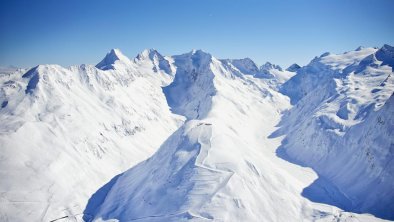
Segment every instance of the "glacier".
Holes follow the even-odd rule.
[[[0,74],[0,121],[0,160],[1,191],[0,221],[334,221],[375,221],[394,220],[394,135],[394,113],[393,46],[385,45],[380,48],[361,48],[340,54],[324,53],[303,67],[295,64],[286,69],[268,62],[260,67],[250,59],[218,59],[201,49],[180,55],[164,56],[154,49],[146,49],[131,60],[118,49],[113,49],[96,65],[83,65],[67,67],[56,65],[39,65],[28,70],[20,69]]]

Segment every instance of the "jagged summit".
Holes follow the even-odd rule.
[[[264,65],[260,66],[258,73],[257,73],[253,76],[257,78],[267,79],[271,79],[275,78],[275,75],[272,73],[277,71],[281,72],[283,71],[281,67],[278,65],[273,64],[269,62],[266,62]]]
[[[213,63],[213,56],[201,50],[192,50],[191,52],[177,56],[174,56],[174,63],[177,68],[176,74],[173,82],[168,86],[162,89],[165,95],[166,95],[167,101],[173,112],[184,116],[189,119],[199,119],[206,116],[211,106],[212,98],[216,91],[213,80],[215,75],[211,67]],[[193,97],[193,101],[189,99]]]
[[[214,57],[211,54],[200,49],[194,49],[192,50],[188,53],[186,53],[175,57],[190,57],[194,59],[199,58],[203,59],[204,60],[210,60]]]
[[[136,56],[136,59],[139,60],[147,59],[151,59],[151,60],[155,58],[153,57],[158,57],[163,58],[163,57],[156,49],[150,48],[152,49],[145,49]]]
[[[278,65],[273,64],[269,62],[266,62],[265,64],[260,67],[260,71],[268,71],[266,70],[276,69],[280,71],[283,71],[281,67]]]
[[[209,69],[209,65],[212,61],[213,57],[212,55],[202,50],[196,50],[194,49],[188,53],[183,54],[179,55],[173,56],[174,62],[176,66],[180,66],[177,68],[185,69],[191,71],[190,69],[202,73],[206,70]]]
[[[355,65],[348,68],[348,72],[352,71],[356,71],[356,73],[360,72],[360,70],[364,70],[367,66],[378,67],[380,63],[380,65],[387,65],[391,67],[393,70],[394,64],[394,47],[393,47],[389,45],[385,44],[374,53],[368,56],[361,60],[359,64],[355,64]]]
[[[353,66],[358,66],[359,63],[368,56],[375,53],[377,50],[373,48],[365,48],[358,51],[351,51],[340,54],[324,53],[321,56],[313,58],[310,63],[304,66],[299,70],[297,71],[297,75],[293,76],[290,80],[284,83],[281,90],[282,93],[289,96],[293,105],[303,97],[307,95],[319,86],[324,83],[331,81],[333,76],[342,75],[352,67],[359,69]],[[301,85],[300,82],[307,82],[308,84]]]
[[[24,74],[23,73],[22,78],[29,78],[33,76],[37,71],[40,65],[36,66],[30,69]]]
[[[152,69],[157,73],[160,69],[161,70],[168,74],[172,74],[173,70],[172,72],[171,66],[168,60],[155,49],[145,49],[135,57],[134,62],[138,64],[148,63],[152,66],[153,65]]]
[[[265,70],[267,70],[276,69],[280,71],[284,71],[281,69],[283,68],[278,65],[273,64],[269,62],[266,62],[264,65],[260,66],[260,71]]]
[[[203,55],[207,55],[211,56],[211,54],[207,52],[203,51],[205,50],[199,49],[193,49],[188,53],[185,54],[189,54],[193,55],[196,54]]]
[[[161,221],[377,221],[394,218],[394,155],[391,151],[393,140],[394,81],[392,67],[393,47],[385,45],[379,49],[369,48],[318,57],[305,66],[291,65],[297,72],[281,71],[280,67],[268,62],[260,68],[250,59],[219,60],[202,50],[196,50],[177,56],[163,56],[154,49],[146,49],[131,61],[118,50],[111,50],[97,66],[85,65],[66,67],[55,65],[40,65],[31,69],[7,75],[0,74],[0,152],[2,202],[0,217],[6,221]],[[171,67],[171,75],[164,72]]]
[[[291,65],[286,69],[286,71],[295,72],[302,67],[300,66],[296,63],[295,63]]]
[[[116,61],[120,61],[124,63],[129,63],[130,61],[130,59],[123,54],[119,49],[111,49],[111,51],[107,53],[103,60],[96,65],[96,69],[97,68],[104,70],[113,69]]]
[[[223,63],[227,64],[231,64],[241,72],[245,74],[248,74],[253,75],[259,72],[259,69],[253,60],[249,58],[245,58],[241,59],[225,59],[221,60]]]
[[[322,54],[321,53],[320,58],[321,58],[331,55],[331,53],[330,52],[326,52]]]
[[[392,67],[393,69],[394,65],[394,47],[387,44],[384,44],[382,48],[379,49],[376,53],[376,57],[378,60],[383,62],[382,65],[388,65]]]

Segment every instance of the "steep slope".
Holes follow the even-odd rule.
[[[393,110],[392,47],[387,45],[379,49],[365,48],[339,55],[326,53],[295,72],[284,71],[269,62],[259,69],[251,59],[220,60],[199,49],[179,56],[164,57],[154,49],[145,50],[130,60],[118,50],[112,50],[97,66],[84,65],[65,68],[55,65],[40,65],[24,73],[16,73],[0,77],[1,97],[0,124],[0,177],[5,178],[0,185],[1,194],[0,221],[230,221],[376,221],[392,217],[393,181]]]
[[[295,72],[302,67],[295,63],[291,65],[286,69],[286,71]]]
[[[112,49],[103,59],[103,60],[96,65],[96,68],[103,70],[107,70],[119,68],[124,68],[129,66],[131,62],[129,58],[124,55],[123,54],[119,49]]]
[[[194,51],[190,53],[174,57],[177,65],[177,71],[174,82],[164,90],[171,107],[177,113],[185,116],[189,119],[178,131],[171,135],[152,157],[127,171],[118,177],[103,190],[105,198],[101,200],[94,217],[93,221],[291,221],[345,221],[355,219],[361,221],[369,221],[373,217],[348,213],[331,206],[313,203],[301,196],[302,190],[316,179],[316,175],[309,169],[300,167],[277,157],[275,151],[281,142],[280,138],[268,138],[273,131],[281,116],[281,111],[290,107],[288,98],[273,90],[265,80],[253,78],[249,75],[241,75],[226,63],[216,59],[210,55],[201,51]],[[192,97],[188,91],[194,92]]]
[[[292,77],[296,73],[286,70],[285,71],[278,65],[276,65],[269,62],[266,62],[265,64],[260,67],[259,72],[254,77],[258,78],[269,79],[270,82],[277,85],[281,85],[282,84]]]
[[[1,79],[2,105],[0,112],[0,145],[1,149],[0,176],[3,180],[0,184],[1,195],[0,214],[1,221],[48,221],[70,215],[81,214],[91,194],[115,175],[150,156],[171,133],[176,130],[179,118],[170,113],[166,100],[160,89],[171,81],[171,77],[164,78],[156,72],[139,64],[133,63],[118,50],[111,50],[102,62],[97,65],[100,69],[87,65],[76,66],[65,68],[55,65],[41,65],[33,68],[23,75],[17,74],[10,77]]]
[[[168,103],[174,113],[183,115],[189,119],[201,119],[205,117],[210,109],[212,101],[212,96],[214,96],[216,92],[213,83],[214,74],[210,68],[210,63],[212,60],[212,56],[199,50],[178,56],[173,56],[174,64],[177,68],[175,78],[173,82],[169,86],[164,88],[163,90],[166,95]]]
[[[393,101],[394,85],[392,63],[393,48],[385,44],[381,49],[366,48],[340,55],[326,54],[314,60],[308,65],[300,69],[296,76],[283,85],[282,91],[288,94],[296,104],[284,117],[282,121],[282,129],[276,133],[287,135],[282,148],[286,153],[289,160],[311,167],[320,175],[322,183],[316,182],[303,194],[312,200],[334,204],[344,209],[356,212],[368,212],[383,218],[394,219],[394,181],[393,146],[394,142]],[[314,189],[320,189],[329,183],[336,187],[337,192],[331,194],[331,198],[325,199],[316,195]]]
[[[281,88],[281,92],[291,98],[291,103],[294,104],[298,102],[302,98],[315,89],[317,86],[325,84],[333,78],[338,76],[342,71],[345,68],[354,63],[360,62],[362,60],[367,56],[377,51],[377,49],[373,48],[364,48],[359,50],[353,51],[338,55],[328,53],[324,53],[319,57],[314,58],[308,65],[301,68],[297,70],[297,74],[291,80],[286,82]]]
[[[282,84],[295,75],[294,71],[282,70],[282,68],[278,65],[273,64],[269,62],[267,62],[259,68],[257,66],[250,58],[246,58],[242,59],[228,59],[220,60],[225,67],[230,70],[233,74],[238,76],[247,75],[253,76],[255,78],[263,79],[268,82],[270,86],[277,88]]]
[[[260,171],[259,162],[265,158],[257,144],[262,140],[260,134],[264,132],[261,124],[275,125],[268,119],[264,119],[260,112],[268,114],[273,110],[279,110],[287,104],[285,97],[273,98],[271,93],[275,93],[253,83],[248,78],[242,79],[227,70],[220,61],[208,54],[201,51],[194,51],[174,58],[177,70],[174,82],[164,90],[173,110],[179,114],[184,115],[190,120],[166,141],[153,157],[121,175],[108,193],[95,219],[117,219],[121,221],[137,219],[143,221],[155,220],[159,221],[202,220],[211,220],[226,221],[231,219],[254,221],[261,217],[273,219],[277,217],[272,202],[264,200],[263,196],[268,192],[277,202],[286,195],[291,195],[290,190],[279,193],[269,191],[278,182],[264,177]],[[278,215],[283,218],[290,215],[300,217],[289,208],[289,214]],[[259,187],[255,185],[265,180],[269,180],[264,184],[270,187]],[[259,203],[269,208],[264,211],[259,210]],[[276,101],[278,109],[271,104],[272,99]],[[280,112],[275,112],[278,120]],[[176,103],[170,102],[177,99]]]
[[[154,49],[147,49],[145,50],[139,54],[138,54],[134,60],[134,62],[143,66],[143,67],[147,67],[152,66],[152,70],[156,72],[160,72],[161,71],[167,74],[171,74],[174,72],[173,68],[168,60],[158,52]]]
[[[241,73],[248,75],[254,75],[258,73],[259,72],[259,68],[257,66],[254,62],[254,61],[249,58],[246,58],[242,59],[227,59],[221,60],[222,63],[226,65],[233,66],[233,68],[237,70]]]

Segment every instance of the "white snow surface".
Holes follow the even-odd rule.
[[[0,169],[1,183],[0,221],[247,221],[380,221],[394,218],[393,138],[393,51],[391,46],[385,45],[381,49],[367,48],[336,55],[327,53],[294,72],[284,71],[278,66],[267,63],[259,69],[251,59],[221,60],[199,49],[182,55],[165,57],[153,49],[145,50],[130,60],[118,50],[112,50],[97,66],[83,65],[66,68],[55,65],[40,65],[25,73],[19,72],[0,77],[1,95],[0,124]]]
[[[327,54],[313,61],[308,65],[299,70],[296,76],[283,85],[282,91],[289,93],[289,96],[299,100],[294,107],[283,116],[281,129],[276,133],[287,135],[282,147],[293,161],[312,167],[323,179],[328,181],[336,186],[338,192],[329,194],[333,197],[329,202],[338,202],[344,209],[359,212],[367,211],[385,218],[394,218],[394,145],[394,98],[393,59],[394,48],[386,45],[380,49],[364,48],[338,55]],[[320,81],[311,76],[320,75]],[[314,194],[306,194],[318,199]],[[312,90],[311,85],[316,85]],[[298,84],[301,78],[302,84]],[[318,184],[314,187],[322,186]]]
[[[9,75],[16,72],[20,71],[21,72],[25,71],[24,69],[13,66],[0,66],[0,75]]]
[[[174,116],[170,111],[160,87],[171,82],[172,77],[164,78],[162,71],[154,72],[152,67],[129,63],[127,67],[119,60],[115,60],[113,65],[121,71],[110,69],[104,71],[89,65],[74,66],[69,68],[64,68],[57,65],[41,65],[30,70],[24,75],[17,73],[8,78],[1,78],[1,104],[6,104],[0,111],[0,145],[1,149],[0,176],[2,180],[0,187],[1,192],[0,221],[47,221],[69,215],[81,214],[89,198],[100,186],[113,177],[152,155],[166,138],[176,129],[183,118]]]

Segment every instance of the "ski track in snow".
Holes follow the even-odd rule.
[[[372,213],[384,218],[390,218],[394,209],[390,202],[393,173],[392,154],[384,148],[393,144],[392,123],[393,90],[392,68],[394,64],[392,47],[385,45],[381,49],[365,48],[337,55],[325,53],[303,68],[295,64],[285,70],[268,62],[259,68],[249,58],[219,60],[200,50],[173,57],[164,57],[155,50],[145,50],[131,61],[117,49],[111,50],[101,62],[94,67],[85,65],[67,68],[53,65],[40,66],[0,76],[1,119],[5,124],[0,129],[0,144],[6,148],[0,158],[4,161],[0,167],[18,172],[29,181],[25,191],[19,178],[0,185],[1,192],[0,220],[5,221],[141,221],[382,221],[373,215],[357,213]],[[357,140],[360,134],[370,147],[357,149]],[[369,178],[352,176],[352,172],[367,173]],[[377,197],[366,194],[375,192],[373,186],[380,187]],[[116,174],[120,174],[98,190],[101,185]],[[10,177],[11,173],[0,171],[2,178]],[[15,164],[12,160],[17,156],[23,157]],[[350,147],[343,151],[336,147]],[[346,212],[337,207],[356,212]],[[351,139],[343,139],[349,133]],[[369,91],[360,93],[359,88]],[[351,156],[359,157],[346,161]],[[373,134],[377,129],[381,134]]]

